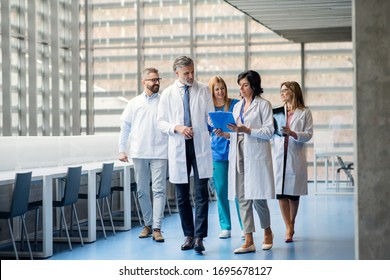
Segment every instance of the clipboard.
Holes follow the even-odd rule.
[[[281,130],[282,126],[286,126],[286,119],[285,110],[284,106],[279,107],[273,108],[274,127],[274,134],[280,136],[280,137],[285,136],[281,133],[280,128]]]
[[[217,112],[209,112],[209,114],[212,124],[213,127],[217,129],[221,129],[224,132],[235,132],[227,128],[227,125],[230,124],[236,124],[235,120],[233,116],[232,112],[227,112],[219,111]]]

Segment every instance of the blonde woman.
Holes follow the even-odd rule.
[[[221,239],[231,238],[231,219],[229,202],[228,197],[228,164],[229,166],[228,158],[230,142],[229,140],[222,137],[218,137],[212,130],[214,129],[211,126],[211,143],[213,162],[213,179],[217,196],[218,210],[219,222],[221,230],[219,237]],[[239,102],[239,100],[229,98],[226,84],[222,77],[218,76],[213,76],[209,82],[209,88],[212,95],[215,111],[220,111],[231,112],[235,104]],[[242,231],[242,224],[239,212],[238,200],[235,197],[235,202],[239,224]]]
[[[295,220],[298,212],[300,196],[307,195],[308,191],[307,178],[307,163],[305,149],[305,143],[309,141],[313,135],[313,121],[311,112],[305,105],[301,88],[297,82],[293,81],[282,82],[280,89],[280,96],[284,106],[286,121],[286,125],[281,128],[282,137],[275,136],[273,143],[273,160],[275,176],[276,199],[278,199],[280,208],[286,226],[285,243],[293,242]]]

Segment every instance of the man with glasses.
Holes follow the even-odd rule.
[[[158,70],[154,68],[146,68],[142,73],[142,83],[144,87],[143,93],[135,97],[129,101],[121,117],[122,122],[119,140],[119,161],[128,162],[130,157],[133,161],[139,202],[143,217],[144,223],[144,227],[139,235],[139,238],[144,238],[152,236],[156,242],[165,242],[161,232],[161,225],[164,214],[166,199],[167,163],[167,136],[158,129],[156,119],[158,106],[160,99],[159,91],[161,78],[159,77]],[[152,204],[150,194],[150,182],[153,194],[153,207]],[[125,153],[129,149],[129,156]],[[129,141],[130,148],[126,147]]]
[[[169,176],[170,182],[175,184],[180,218],[185,240],[180,250],[188,250],[193,249],[197,252],[204,252],[203,238],[207,237],[208,223],[208,179],[213,176],[212,156],[210,138],[207,125],[208,113],[215,110],[208,86],[195,80],[193,59],[186,56],[178,56],[173,63],[173,70],[177,77],[173,84],[164,90],[162,94],[158,112],[158,127],[169,136],[168,151]],[[190,198],[190,178],[193,169],[194,182],[195,218],[194,220]]]

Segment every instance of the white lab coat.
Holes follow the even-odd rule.
[[[185,140],[184,135],[174,132],[175,125],[184,125],[184,108],[180,88],[182,85],[177,79],[173,84],[165,89],[162,93],[160,100],[157,119],[158,123],[158,128],[163,132],[169,135],[168,140],[168,153],[169,179],[171,183],[179,184],[188,183],[187,177],[187,173],[185,149]],[[194,146],[199,174],[199,178],[211,178],[213,174],[212,157],[210,138],[209,132],[207,126],[208,116],[208,112],[214,111],[213,101],[207,85],[194,81],[190,91],[190,107]]]
[[[167,146],[168,136],[157,128],[157,114],[160,94],[156,93],[149,98],[144,91],[142,94],[135,97],[130,100],[127,105],[121,116],[122,123],[119,141],[119,152],[128,152],[129,158],[154,159],[167,159],[168,157]],[[131,146],[127,149],[128,141]]]
[[[307,164],[305,147],[305,143],[311,139],[313,134],[313,121],[311,111],[308,109],[296,109],[293,114],[290,126],[290,130],[296,132],[298,138],[297,140],[292,137],[289,137],[286,166],[284,189],[282,191],[283,177],[284,153],[284,137],[282,137],[275,135],[272,144],[274,171],[276,194],[295,195],[293,196],[307,195],[308,191],[307,180]],[[285,114],[287,118],[287,113],[285,109]]]
[[[257,97],[251,102],[250,106],[244,114],[244,125],[251,128],[251,135],[244,133],[244,187],[245,199],[271,199],[275,197],[275,193],[271,150],[270,141],[273,135],[274,131],[272,108],[271,103],[261,97]],[[236,182],[237,148],[237,133],[230,133],[229,167],[228,182],[228,195],[230,200],[233,200],[236,196],[235,190]],[[233,107],[233,115],[237,123],[240,118],[240,113],[243,102],[243,99]]]

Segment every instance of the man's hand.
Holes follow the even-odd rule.
[[[126,153],[124,152],[120,152],[118,156],[118,159],[123,162],[129,162],[128,159],[128,157]]]
[[[181,134],[187,139],[192,139],[193,137],[193,132],[192,127],[190,127],[178,125],[178,126],[175,127],[175,131]]]

